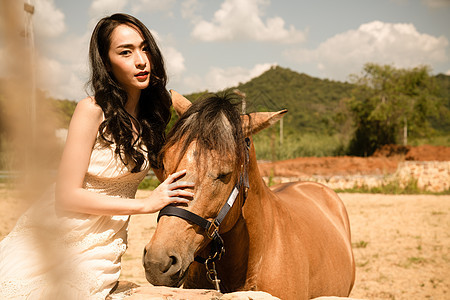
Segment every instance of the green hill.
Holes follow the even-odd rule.
[[[228,89],[225,91],[232,92],[235,88],[246,94],[247,104],[247,112],[262,111],[276,111],[286,108],[289,112],[284,118],[284,125],[287,133],[295,132],[312,133],[327,133],[334,132],[336,111],[340,104],[340,100],[350,96],[353,87],[351,84],[334,81],[318,79],[304,74],[300,74],[289,69],[276,66],[267,71],[258,77],[251,80],[250,81]],[[194,100],[199,97],[201,93],[186,95],[187,98]]]

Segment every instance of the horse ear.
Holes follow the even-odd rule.
[[[256,133],[272,125],[281,119],[288,111],[286,109],[276,112],[261,112],[251,113],[247,115],[242,115],[242,122],[243,132],[246,137]]]
[[[171,95],[172,99],[172,104],[178,116],[181,116],[192,104],[189,100],[180,94],[173,90],[170,90]]]

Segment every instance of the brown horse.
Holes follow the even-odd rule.
[[[184,284],[184,288],[215,288],[207,277],[216,271],[220,280],[220,288],[222,292],[249,290],[265,291],[282,299],[308,299],[321,296],[348,296],[354,283],[355,269],[350,237],[350,227],[346,209],[336,193],[325,186],[311,182],[300,182],[281,184],[270,189],[265,184],[259,172],[253,145],[246,146],[246,138],[278,121],[287,111],[271,113],[256,113],[240,116],[236,106],[225,97],[213,96],[193,104],[176,92],[172,92],[173,107],[181,117],[168,136],[167,143],[163,151],[163,159],[165,176],[177,170],[187,169],[186,180],[195,182],[194,196],[189,205],[177,209],[191,212],[210,224],[202,228],[201,223],[169,213],[162,214],[152,239],[145,247],[143,261],[147,279],[153,285],[180,286]],[[197,256],[211,258],[211,246],[218,235],[226,250],[219,261],[220,253],[214,253],[215,258],[208,261],[206,266],[193,260]],[[222,213],[221,207],[229,207],[225,217],[212,225]],[[246,177],[249,183],[248,193],[245,187]]]

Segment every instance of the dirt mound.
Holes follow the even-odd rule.
[[[395,157],[397,156],[404,157],[405,160],[420,161],[450,161],[450,147],[440,146],[423,145],[414,147],[410,146],[394,145],[384,145],[373,154],[373,157]]]
[[[440,146],[420,145],[422,146],[412,147],[407,153],[405,158],[406,160],[423,161],[450,161],[450,147]]]
[[[385,145],[378,149],[376,150],[372,156],[375,157],[389,157],[400,156],[404,156],[411,150],[411,146],[393,145]]]
[[[324,176],[341,175],[382,175],[394,173],[397,169],[398,163],[405,160],[424,161],[450,161],[450,147],[425,145],[416,147],[407,146],[388,145],[377,151],[372,157],[351,157],[347,156],[337,157],[302,157],[283,161],[273,162],[260,162],[259,166],[262,176],[300,177],[316,175]]]
[[[398,160],[382,157],[371,157],[367,158],[343,156],[345,157],[304,157],[277,162],[263,163],[259,163],[259,167],[262,175],[267,176],[302,177],[316,175],[326,176],[337,175],[352,175],[359,174],[361,175],[376,174],[380,175],[394,173],[398,165]]]

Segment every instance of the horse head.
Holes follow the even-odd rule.
[[[162,214],[152,239],[145,247],[143,262],[148,282],[155,285],[180,286],[188,273],[188,269],[196,256],[203,254],[209,249],[214,234],[213,230],[217,228],[217,235],[228,232],[235,224],[241,215],[244,202],[244,182],[248,173],[249,163],[249,141],[247,137],[271,125],[281,118],[287,111],[248,114],[241,116],[236,103],[228,96],[211,95],[193,104],[178,93],[171,91],[173,106],[180,118],[168,134],[166,144],[161,153],[164,167],[164,176],[183,169],[188,170],[184,180],[195,182],[194,195],[193,199],[185,208],[181,205],[175,206],[197,216],[209,223],[205,229],[188,219],[179,218],[169,214]],[[222,213],[233,194],[234,196],[224,216],[212,230],[207,229],[219,219],[218,215]]]

